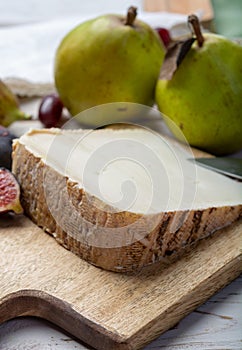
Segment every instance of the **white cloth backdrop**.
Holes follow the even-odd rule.
[[[178,14],[164,13],[152,13],[142,11],[142,0],[116,0],[112,2],[108,0],[29,0],[22,1],[16,0],[0,0],[0,79],[11,78],[20,78],[28,80],[32,82],[41,83],[53,82],[53,65],[55,52],[58,45],[65,34],[71,29],[81,22],[85,20],[101,14],[112,13],[125,13],[131,3],[138,7],[138,16],[154,27],[161,26],[170,29],[179,27],[179,31],[183,29],[188,30],[186,24],[186,16]]]

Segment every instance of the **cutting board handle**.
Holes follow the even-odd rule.
[[[123,341],[117,334],[117,339],[110,339],[100,326],[83,317],[81,314],[74,310],[70,304],[47,293],[42,291],[28,289],[30,290],[22,290],[9,294],[0,300],[0,324],[11,319],[22,316],[36,316],[45,319],[62,328],[66,331],[80,339],[86,343],[91,345],[96,348],[97,344],[101,344],[100,349],[112,348],[119,349],[127,349],[127,345]]]

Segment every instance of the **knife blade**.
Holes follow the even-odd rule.
[[[195,161],[199,165],[203,166],[209,169],[228,176],[232,177],[236,179],[242,180],[242,159],[238,158],[221,157],[207,158],[202,158],[198,157],[200,158],[189,159]]]

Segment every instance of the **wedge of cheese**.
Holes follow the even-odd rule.
[[[242,184],[229,178],[198,166],[188,159],[194,156],[189,149],[150,130],[139,128],[132,129],[74,130],[46,129],[29,131],[13,143],[13,171],[21,186],[22,196],[21,201],[27,215],[38,225],[53,236],[62,245],[90,263],[108,270],[123,272],[136,270],[146,265],[162,260],[172,261],[195,243],[211,234],[215,231],[230,224],[242,216]]]

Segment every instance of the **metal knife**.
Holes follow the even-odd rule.
[[[242,159],[238,158],[220,157],[216,157],[212,158],[199,158],[189,159],[196,162],[200,165],[217,172],[234,178],[237,179],[242,180]]]

